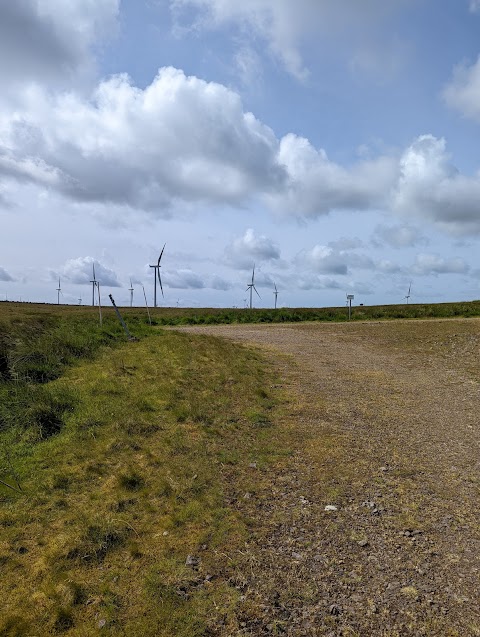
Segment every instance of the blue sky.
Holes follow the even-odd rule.
[[[161,305],[244,307],[252,266],[256,264],[257,307],[273,306],[275,282],[280,306],[344,305],[347,292],[355,294],[356,304],[402,303],[411,282],[413,303],[480,299],[480,160],[478,149],[480,118],[480,2],[476,0],[364,0],[163,0],[0,0],[0,298],[55,302],[59,276],[65,303],[89,302],[92,262],[106,296],[111,291],[119,304],[128,304],[131,279],[135,303],[143,304],[142,282],[151,301],[154,282],[150,268],[166,241],[162,267],[165,295]]]

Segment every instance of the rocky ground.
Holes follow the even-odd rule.
[[[295,453],[249,493],[231,493],[229,504],[239,509],[250,521],[251,535],[241,555],[229,556],[231,581],[243,595],[235,635],[417,636],[429,635],[466,637],[480,635],[480,534],[478,501],[480,480],[479,389],[480,374],[479,319],[460,320],[269,326],[224,326],[186,329],[213,334],[261,347],[277,370],[287,401],[279,411],[279,426],[290,430]],[[263,470],[252,465],[252,472]]]

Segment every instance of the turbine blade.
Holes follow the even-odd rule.
[[[253,288],[255,291],[258,297],[261,298],[255,286],[253,286]]]
[[[160,273],[160,271],[159,269],[157,270],[158,274],[158,280],[159,282],[162,295],[163,298],[164,296],[164,294],[162,284]]]
[[[165,243],[161,251],[160,255],[158,259],[157,265],[159,266],[160,264],[161,259],[166,245],[166,243]]]

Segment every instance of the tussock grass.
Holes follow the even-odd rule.
[[[154,331],[150,337],[110,349],[97,349],[95,360],[86,360],[68,368],[62,363],[63,375],[50,382],[36,384],[28,379],[20,389],[9,388],[9,399],[18,394],[17,420],[5,421],[0,436],[3,451],[8,449],[8,456],[0,460],[1,476],[14,485],[17,478],[23,492],[0,487],[0,559],[3,591],[0,618],[0,635],[90,635],[100,630],[105,635],[154,636],[226,634],[236,626],[235,609],[241,592],[229,580],[235,552],[241,548],[247,533],[247,523],[230,503],[250,486],[253,472],[258,483],[265,479],[262,470],[285,453],[284,441],[275,432],[272,414],[276,401],[271,388],[272,382],[260,357],[247,349],[212,338]],[[186,565],[188,555],[195,556],[194,565]],[[24,399],[30,391],[31,403]]]

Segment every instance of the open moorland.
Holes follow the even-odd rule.
[[[137,341],[127,342],[111,310],[105,311],[101,328],[94,309],[0,304],[0,541],[1,589],[0,635],[253,636],[261,635],[428,636],[480,636],[479,587],[480,516],[478,512],[480,440],[478,434],[479,388],[479,303],[354,309],[354,321],[345,322],[345,308],[326,310],[155,310],[151,328],[144,311],[121,309]],[[471,316],[467,318],[393,320],[396,311],[411,316]],[[235,323],[163,329],[158,324],[217,323]]]

